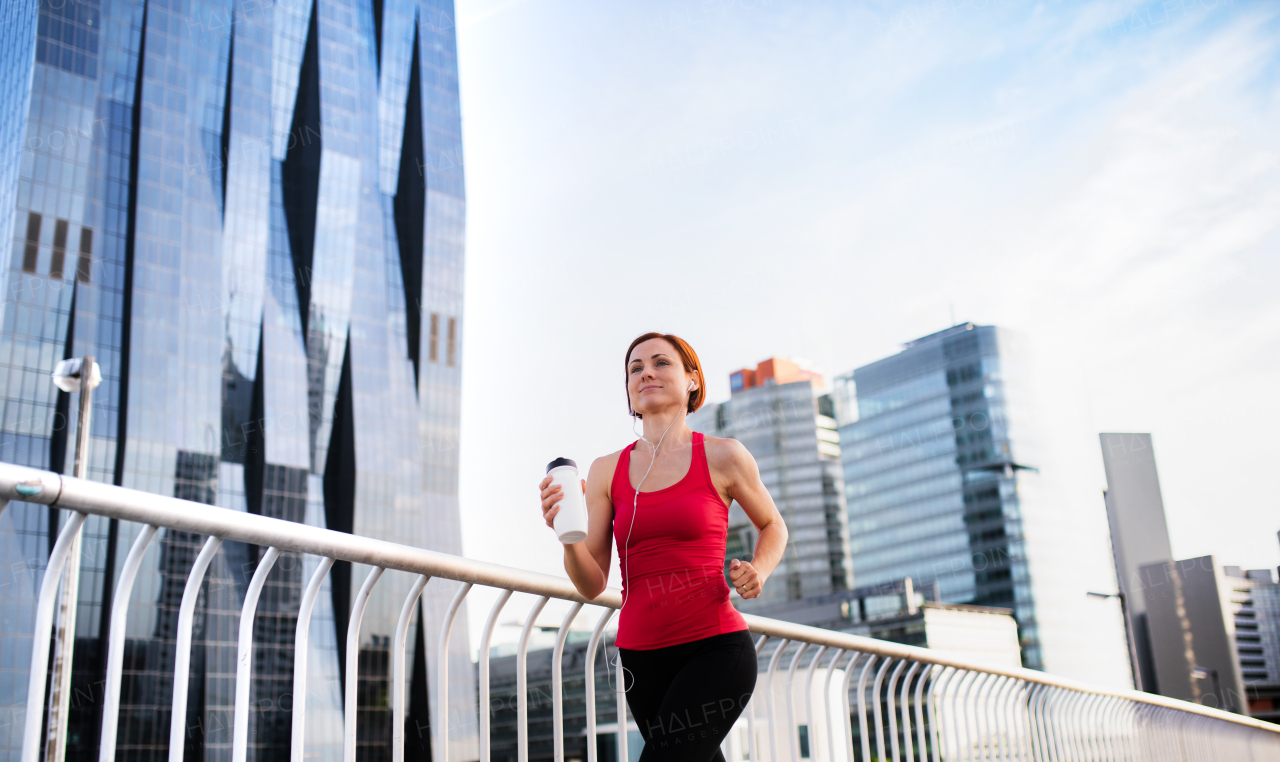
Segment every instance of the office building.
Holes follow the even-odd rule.
[[[1238,567],[1221,565],[1212,555],[1145,565],[1140,570],[1150,627],[1151,649],[1160,694],[1271,720],[1280,719],[1276,701],[1280,698],[1280,590],[1269,569],[1244,571]]]
[[[943,652],[949,656],[990,667],[1013,668],[1022,666],[1018,629],[1010,609],[925,601],[914,612],[906,611],[849,628],[848,632],[877,639],[906,644]]]
[[[909,645],[945,651],[950,655],[994,666],[1009,667],[1021,666],[1018,630],[1010,609],[939,602],[938,583],[918,588],[910,577],[893,582],[841,591],[781,604],[770,609],[769,616],[804,625],[839,631]]]
[[[105,376],[93,399],[88,476],[94,480],[451,553],[460,552],[457,480],[465,206],[452,0],[369,3],[327,0],[263,3],[68,0],[62,3],[6,3],[0,41],[0,205],[0,231],[11,255],[0,273],[4,312],[0,336],[0,460],[66,472],[71,470],[77,405],[48,381],[58,359],[93,354]],[[154,759],[167,749],[175,624],[185,576],[204,538],[166,530],[152,543],[131,598],[119,732],[121,759]],[[186,759],[229,759],[237,626],[244,591],[262,549],[226,542],[210,569],[196,618]],[[0,518],[0,615],[9,623],[0,640],[0,724],[22,726],[35,595],[59,517],[42,506],[13,503]],[[288,755],[293,634],[301,591],[318,560],[284,554],[269,576],[257,617],[250,758],[276,760]],[[311,627],[307,754],[331,758],[341,750],[343,653],[350,600],[369,570],[340,562],[329,575]],[[85,525],[72,696],[100,697],[109,598],[139,526],[91,517]],[[358,717],[361,759],[390,758],[389,647],[410,575],[394,573],[380,581],[362,624]],[[433,579],[410,634],[410,722],[426,728],[433,696],[436,626],[457,585]],[[464,613],[450,645],[450,750],[436,749],[435,760],[476,758],[474,687]],[[100,700],[73,700],[70,759],[96,759]],[[15,754],[22,735],[0,732],[0,758]],[[423,756],[430,734],[410,739],[410,758]]]
[[[1111,536],[1119,593],[1124,596],[1135,673],[1135,684],[1142,690],[1158,694],[1151,652],[1145,600],[1139,575],[1141,566],[1168,561],[1173,558],[1164,512],[1151,435],[1146,433],[1101,433],[1100,439],[1107,480],[1105,501]]]
[[[1259,584],[1254,585],[1251,591],[1251,599],[1258,627],[1258,639],[1249,652],[1240,651],[1249,716],[1280,724],[1280,584],[1275,584],[1269,569],[1250,573]],[[1254,662],[1245,666],[1244,659],[1247,655]],[[1238,643],[1243,640],[1238,632]]]
[[[860,587],[911,577],[922,585],[937,583],[942,602],[1012,609],[1017,620],[1023,665],[1075,678],[1128,687],[1132,685],[1123,624],[1118,604],[1086,598],[1089,590],[1114,590],[1116,582],[1110,559],[1108,529],[1103,511],[1072,486],[1075,476],[1058,469],[1048,433],[1040,430],[1032,398],[1035,387],[1032,363],[1017,336],[1003,329],[966,323],[907,343],[900,352],[836,378],[835,389],[854,575]]]
[[[762,480],[786,522],[790,537],[783,559],[757,599],[734,599],[741,611],[769,616],[774,606],[853,587],[835,420],[830,397],[822,393],[822,377],[788,360],[773,358],[731,374],[731,400],[706,405],[687,419],[694,431],[739,440],[757,461]],[[759,533],[739,505],[735,502],[730,508],[726,566],[732,558],[751,560]]]

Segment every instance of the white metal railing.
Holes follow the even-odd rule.
[[[749,615],[745,618],[756,639],[757,656],[774,642],[762,683],[766,687],[763,718],[753,697],[744,713],[748,733],[744,758],[774,762],[801,760],[797,727],[824,728],[823,738],[809,737],[810,759],[828,762],[927,760],[1259,760],[1280,758],[1280,726],[1186,702],[1148,694],[1089,685],[1026,669],[985,667],[922,649]],[[160,528],[207,536],[188,577],[178,614],[169,760],[181,762],[194,608],[207,568],[223,540],[267,547],[247,589],[240,618],[232,736],[234,762],[246,760],[254,616],[265,579],[281,551],[311,554],[321,559],[302,596],[295,637],[291,760],[302,761],[306,708],[306,643],[312,608],[327,573],[337,559],[374,567],[353,602],[346,644],[345,707],[355,705],[360,626],[367,600],[386,568],[417,574],[402,608],[392,646],[393,761],[404,762],[405,646],[413,609],[431,577],[462,582],[439,626],[433,749],[448,750],[448,643],[456,613],[474,584],[501,590],[481,634],[479,654],[479,745],[481,762],[490,760],[489,642],[499,615],[514,591],[539,596],[526,617],[516,653],[518,762],[528,762],[527,650],[535,619],[550,598],[572,601],[553,650],[553,737],[556,762],[564,761],[561,659],[569,626],[587,602],[605,609],[594,625],[585,656],[587,762],[596,762],[594,658],[606,625],[622,602],[619,591],[609,590],[594,600],[584,599],[566,579],[260,516],[0,463],[0,512],[14,499],[70,510],[48,560],[37,601],[21,761],[39,761],[53,610],[70,548],[89,513],[144,525],[125,559],[111,604],[100,761],[114,762],[126,618],[133,585],[145,551]],[[356,759],[356,712],[346,711],[344,722],[344,761]],[[803,714],[799,714],[795,695],[797,667],[812,648],[804,673]],[[820,669],[822,711],[813,713],[813,682]],[[616,691],[618,728],[626,728],[625,694]],[[627,762],[626,732],[616,733],[618,762]],[[785,719],[775,701],[775,682],[785,691]],[[763,721],[767,746],[757,741],[757,724]],[[783,655],[790,653],[785,679],[778,671]]]

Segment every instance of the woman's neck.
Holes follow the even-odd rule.
[[[651,447],[658,447],[661,441],[660,451],[667,451],[689,443],[692,438],[692,430],[687,426],[685,410],[678,408],[667,411],[646,413],[641,420],[643,425],[643,440],[647,440]]]

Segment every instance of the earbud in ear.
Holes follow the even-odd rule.
[[[695,386],[695,382],[691,380],[687,392],[692,392],[693,391]]]

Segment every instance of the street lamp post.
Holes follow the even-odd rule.
[[[1119,592],[1110,594],[1093,592],[1087,592],[1087,596],[1101,599],[1118,598],[1125,627],[1127,644],[1130,658],[1135,690],[1142,690],[1143,681],[1138,659],[1138,653],[1128,610],[1125,592]]]
[[[52,689],[50,694],[48,730],[45,759],[51,762],[61,762],[65,759],[71,684],[81,559],[80,544],[82,540],[78,531],[71,542],[63,580],[56,637]],[[53,383],[62,391],[80,394],[74,456],[73,476],[82,479],[86,478],[89,442],[92,389],[101,383],[101,372],[92,354],[81,358],[66,359],[57,365],[52,375]]]
[[[1233,711],[1232,705],[1226,703],[1222,694],[1218,673],[1216,669],[1199,666],[1193,666],[1191,676],[1196,679],[1211,678],[1214,688],[1215,708],[1224,709],[1228,711]]]

